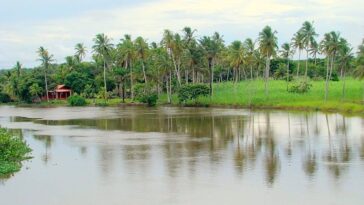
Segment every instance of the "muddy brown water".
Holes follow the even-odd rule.
[[[11,129],[14,133],[22,136],[33,150],[33,159],[24,162],[22,170],[9,178],[0,180],[0,205],[47,205],[156,204],[160,205],[167,204],[195,205],[206,204],[316,204],[320,205],[333,204],[364,204],[363,188],[364,184],[364,119],[360,117],[346,117],[339,114],[326,114],[318,112],[252,111],[241,109],[158,107],[160,108],[128,107],[94,107],[74,108],[68,107],[46,108],[24,108],[8,106],[0,106],[0,126]]]

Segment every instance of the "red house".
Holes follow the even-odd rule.
[[[48,98],[51,99],[66,99],[70,96],[72,95],[72,90],[68,87],[64,85],[57,85],[55,90],[53,91],[48,91]],[[45,97],[44,97],[45,99],[47,98]]]

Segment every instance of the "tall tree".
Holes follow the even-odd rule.
[[[49,102],[48,90],[47,73],[52,61],[53,61],[53,55],[49,54],[48,50],[43,47],[40,47],[37,52],[38,52],[39,59],[37,60],[41,61],[42,67],[43,67],[44,77],[45,86],[46,96],[47,101]]]
[[[287,90],[288,90],[289,74],[290,59],[294,52],[290,44],[289,43],[285,43],[281,45],[282,50],[279,52],[281,52],[281,56],[285,59],[286,59],[287,63],[287,72],[286,76],[287,86]]]
[[[300,68],[300,62],[301,56],[301,52],[304,48],[304,36],[301,30],[301,29],[295,33],[293,39],[292,38],[292,43],[293,47],[297,50],[298,48],[298,61],[297,72],[296,76],[298,79]]]
[[[321,52],[326,55],[327,61],[326,81],[325,86],[325,101],[327,101],[329,90],[329,81],[330,81],[333,70],[335,59],[336,53],[339,49],[340,43],[339,41],[340,37],[339,33],[333,31],[325,34],[320,46]]]
[[[253,66],[255,62],[255,58],[254,54],[255,48],[255,44],[251,38],[247,38],[244,42],[244,46],[246,51],[246,61],[250,68],[250,78],[253,79]]]
[[[305,80],[307,80],[308,63],[309,57],[309,52],[311,48],[312,48],[315,41],[315,37],[318,35],[315,31],[315,28],[313,27],[313,23],[306,21],[305,21],[302,26],[300,30],[301,30],[303,37],[303,44],[306,51],[306,57]]]
[[[148,52],[149,47],[148,46],[147,42],[141,37],[137,37],[135,40],[135,47],[137,56],[141,63],[142,67],[143,75],[145,84],[146,82],[147,84],[147,79],[145,66],[145,62],[147,58]]]
[[[78,62],[82,62],[83,59],[86,55],[86,48],[83,43],[77,43],[75,47],[76,53],[75,51],[75,56]]]
[[[341,37],[339,41],[338,56],[338,62],[340,70],[341,76],[343,82],[342,95],[342,99],[346,98],[345,97],[346,76],[346,72],[351,68],[351,62],[353,58],[352,51],[352,49],[346,39],[342,38]]]
[[[127,69],[129,69],[130,87],[131,97],[133,100],[134,96],[134,76],[133,65],[132,63],[136,56],[137,55],[134,43],[131,38],[131,36],[127,34],[128,35],[124,35],[124,37],[117,46],[118,53],[121,57],[124,63],[124,67]]]
[[[210,79],[209,78],[210,96],[212,96],[213,92],[213,87],[212,87],[214,75],[213,74],[213,61],[217,55],[219,51],[219,44],[220,38],[217,38],[217,36],[215,33],[215,37],[213,37],[203,36],[199,41],[205,56],[205,57],[207,60],[208,67]]]
[[[362,43],[358,48],[357,56],[356,60],[355,64],[356,62],[355,76],[360,79],[364,79],[364,38],[362,42]]]
[[[228,48],[228,53],[227,57],[231,67],[234,69],[234,81],[235,83],[239,81],[240,75],[240,68],[243,63],[245,59],[245,50],[242,42],[240,41],[233,41],[229,47]]]
[[[277,43],[277,38],[276,36],[277,32],[272,30],[271,26],[266,26],[259,34],[259,49],[263,56],[264,55],[266,59],[265,78],[265,93],[267,97],[268,95],[268,84],[270,65],[270,58],[276,54],[276,49],[278,48]]]
[[[107,91],[106,72],[107,66],[109,59],[110,61],[112,51],[113,49],[113,43],[112,45],[111,40],[109,37],[102,33],[103,34],[97,34],[95,38],[92,40],[94,41],[93,50],[94,53],[102,58],[103,63],[103,67],[104,87],[104,96],[105,102],[107,99]]]

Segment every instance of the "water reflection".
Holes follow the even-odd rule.
[[[9,122],[4,125],[22,128],[29,127],[29,123],[36,125],[38,130],[32,135],[34,140],[43,144],[38,150],[42,155],[41,159],[46,165],[50,162],[71,159],[78,155],[82,156],[81,160],[94,164],[101,178],[109,183],[122,175],[127,175],[129,181],[137,180],[142,178],[147,184],[151,177],[159,177],[160,183],[172,183],[180,184],[183,179],[186,186],[198,179],[223,178],[233,175],[238,179],[235,183],[241,183],[248,178],[263,182],[265,187],[272,189],[278,186],[283,186],[281,181],[291,180],[297,182],[303,178],[308,181],[314,183],[318,176],[325,176],[334,181],[347,180],[348,173],[356,170],[358,163],[364,162],[364,141],[361,129],[363,123],[361,118],[350,117],[334,114],[283,112],[266,111],[262,112],[254,112],[243,110],[159,108],[155,109],[135,108],[115,110],[114,116],[89,119],[77,119],[73,116],[69,119],[51,120],[46,117],[31,120],[23,117],[11,117]],[[61,160],[58,155],[68,151],[69,147],[77,148],[77,152],[72,155],[66,154]],[[363,176],[363,170],[355,175]],[[168,176],[168,180],[161,178]]]

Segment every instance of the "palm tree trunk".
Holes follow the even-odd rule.
[[[343,72],[343,85],[342,96],[342,100],[346,99],[345,98],[345,94],[346,84],[346,75],[345,71],[343,71],[345,69],[342,69]]]
[[[269,73],[270,61],[268,53],[267,55],[266,63],[265,76],[265,94],[267,98],[268,95],[268,83]]]
[[[306,48],[306,62],[305,75],[305,81],[307,81],[307,77],[308,65],[308,51]]]
[[[45,82],[46,96],[47,102],[49,102],[48,89],[47,76],[47,72],[46,74],[47,69],[45,65],[44,76]]]
[[[104,75],[104,99],[106,103],[107,97],[107,90],[106,75],[106,62],[104,59],[104,67],[103,65],[104,69],[103,73]]]
[[[131,62],[129,62],[130,70],[130,86],[131,98],[133,101],[134,97],[133,82],[133,71]]]
[[[147,83],[147,79],[146,74],[144,61],[142,59],[142,67],[144,79],[144,82]]]
[[[212,59],[209,59],[208,62],[208,64],[210,72],[210,96],[214,95],[213,94],[213,90],[212,86],[213,80],[213,72]]]
[[[287,83],[287,88],[286,88],[288,92],[289,78],[289,59],[287,59],[287,81],[286,79]]]
[[[172,103],[172,74],[170,70],[169,75],[169,93],[170,103]]]
[[[175,70],[177,78],[177,80],[180,87],[181,84],[181,80],[178,66],[175,58],[174,57],[173,53],[171,51],[171,56],[172,60]]]
[[[330,56],[327,56],[327,70],[326,75],[325,90],[325,102],[326,102],[328,97],[329,81],[329,74],[330,66],[329,68],[330,62]]]
[[[171,102],[169,91],[169,75],[167,75],[166,82],[166,87],[167,95],[167,99],[168,103],[172,103]]]
[[[251,64],[250,67],[250,78],[253,79],[253,69]]]
[[[301,50],[299,48],[299,55],[298,64],[297,73],[296,77],[298,78],[299,77],[300,63]]]

